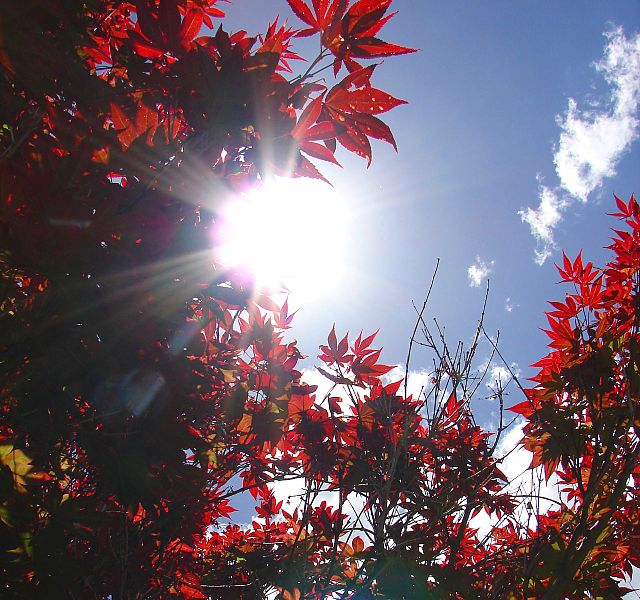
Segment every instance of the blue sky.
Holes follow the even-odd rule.
[[[490,292],[486,316],[487,331],[500,331],[501,350],[507,361],[517,363],[525,376],[533,373],[527,367],[545,354],[546,340],[544,334],[546,301],[564,296],[554,265],[563,249],[573,256],[583,247],[585,256],[602,265],[610,230],[613,192],[626,199],[639,189],[640,155],[638,103],[640,95],[640,2],[432,2],[397,0],[392,7],[400,12],[383,30],[383,39],[421,49],[417,54],[386,59],[374,74],[374,85],[410,102],[383,116],[394,132],[400,152],[381,142],[375,144],[372,167],[356,157],[337,153],[345,169],[322,168],[336,186],[333,192],[349,211],[345,251],[335,264],[343,274],[334,284],[323,274],[316,295],[305,299],[291,331],[312,363],[334,320],[338,333],[380,330],[378,341],[386,348],[382,356],[388,364],[403,363],[415,317],[412,302],[422,304],[437,258],[441,258],[438,279],[426,314],[445,327],[450,344],[469,340],[482,307],[487,278],[474,288],[468,273],[473,264],[489,267]],[[264,32],[266,22],[278,14],[297,25],[284,0],[239,0],[223,7],[227,14],[226,29]],[[548,207],[555,207],[561,217],[551,230],[555,247],[535,239],[529,224],[522,220],[527,208],[538,211],[543,191]],[[413,369],[429,368],[430,356],[416,353]],[[313,274],[322,258],[310,257],[306,268]],[[488,343],[478,351],[479,363],[489,355]],[[550,211],[529,216],[549,219]],[[488,404],[480,419],[490,420]],[[542,265],[541,252],[550,254]],[[302,43],[301,53],[311,56]]]

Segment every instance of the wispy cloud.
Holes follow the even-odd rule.
[[[551,188],[541,184],[539,188],[539,205],[537,209],[528,208],[519,212],[522,220],[528,224],[538,245],[535,257],[536,262],[541,266],[552,253],[555,246],[553,232],[562,219],[573,197],[585,203],[591,194],[602,186],[604,179],[615,175],[618,162],[637,138],[639,129],[638,110],[640,103],[640,33],[630,38],[626,37],[622,28],[618,27],[605,33],[607,39],[602,60],[594,65],[595,69],[602,74],[609,87],[609,96],[599,103],[593,103],[587,108],[580,108],[575,99],[569,98],[566,114],[555,117],[561,131],[554,155],[554,162],[559,183],[557,187]]]
[[[521,219],[529,225],[532,233],[537,242],[537,247],[535,251],[535,262],[541,266],[551,255],[555,246],[553,233],[555,228],[562,219],[562,214],[569,204],[569,200],[565,197],[560,197],[557,191],[540,184],[539,189],[539,205],[537,209],[528,208],[519,212]]]
[[[489,274],[491,273],[494,261],[486,262],[478,256],[476,256],[475,262],[467,268],[467,273],[470,287],[480,287]]]

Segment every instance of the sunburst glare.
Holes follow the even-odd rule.
[[[284,287],[300,301],[315,299],[336,287],[344,272],[348,214],[334,189],[323,183],[304,179],[278,179],[232,200],[222,210],[216,234],[216,259],[226,267],[244,269],[254,277],[258,288],[277,293]]]

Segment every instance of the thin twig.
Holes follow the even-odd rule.
[[[417,333],[420,323],[423,322],[423,315],[426,309],[434,285],[440,262],[438,257],[433,273],[426,297],[420,310],[411,336],[405,365],[404,396],[407,397],[408,393],[408,376],[412,349],[415,342],[415,337]]]

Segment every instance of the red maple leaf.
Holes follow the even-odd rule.
[[[336,57],[334,64],[334,73],[337,73],[343,63],[351,73],[362,67],[355,59],[366,59],[411,53],[417,50],[403,46],[386,42],[376,37],[378,33],[395,13],[385,15],[393,0],[361,0],[352,5],[339,22],[335,21],[325,32],[323,39],[326,45]]]
[[[346,148],[371,162],[371,148],[368,138],[371,137],[387,141],[397,150],[397,145],[390,129],[385,123],[373,115],[383,113],[406,102],[371,86],[370,79],[377,65],[372,65],[351,73],[329,91],[326,97],[325,104],[327,113],[332,120],[346,128],[345,132],[337,135],[337,140]]]

